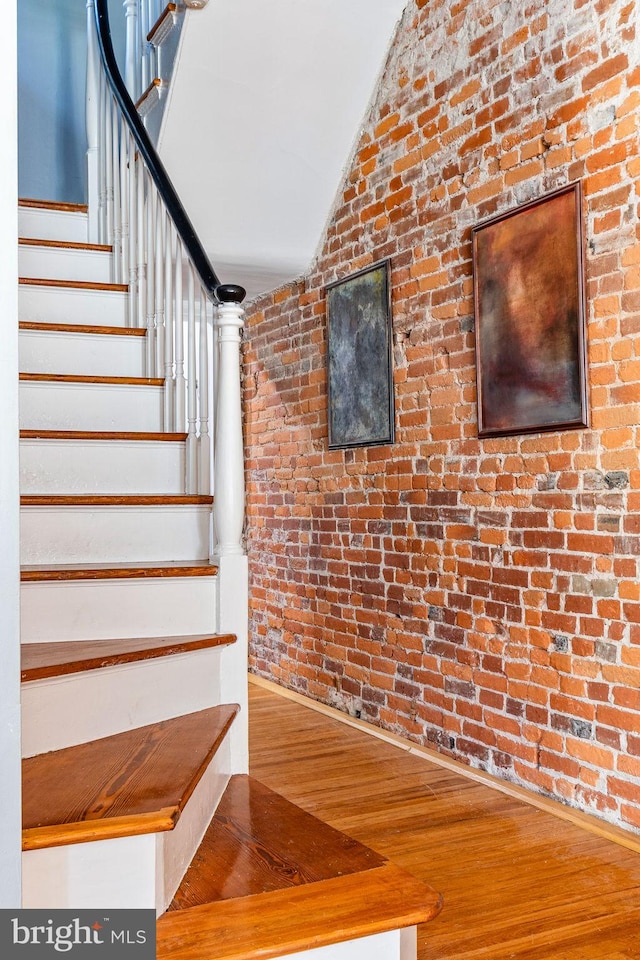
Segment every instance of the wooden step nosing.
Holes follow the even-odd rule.
[[[215,956],[217,960],[245,960],[249,956],[269,960],[290,954],[409,927],[434,919],[442,909],[443,900],[441,895],[390,861],[381,866],[344,877],[337,877],[295,887],[165,913],[157,922],[157,960],[167,960]]]
[[[69,291],[93,291],[109,293],[128,293],[128,285],[94,281],[74,280],[61,280],[42,278],[38,278],[20,277],[18,283],[23,286],[41,287],[48,288],[61,289]]]
[[[105,821],[93,821],[43,827],[25,828],[22,832],[22,851],[28,851],[97,841],[171,831],[175,826],[179,815],[174,807],[151,814],[142,814],[138,816],[111,818],[107,830],[103,825]]]
[[[65,565],[53,566],[29,565],[21,569],[21,583],[52,582],[136,580],[169,578],[174,579],[204,577],[216,577],[218,570],[218,566],[200,561],[182,565],[174,562],[164,565],[155,563],[126,565],[120,564],[113,564],[102,567],[92,564]]]
[[[81,494],[76,495],[70,494],[61,495],[55,494],[29,494],[20,496],[20,506],[35,508],[57,506],[67,507],[84,506],[124,507],[157,506],[211,506],[213,502],[213,497],[206,495],[186,495],[181,494],[151,495],[127,494],[103,495]]]
[[[42,321],[19,321],[19,330],[48,333],[61,333],[76,334],[84,336],[115,336],[144,338],[147,334],[146,328],[139,328],[93,325],[89,324],[49,323]]]
[[[158,388],[164,386],[164,380],[160,378],[129,377],[111,376],[41,373],[32,373],[20,372],[18,381],[34,383],[38,382],[62,384],[87,384],[105,386],[113,385],[118,386],[153,387]]]
[[[107,431],[89,431],[22,429],[20,433],[20,440],[69,441],[137,442],[171,442],[182,443],[186,442],[187,434],[183,433]]]
[[[211,650],[232,645],[238,639],[232,634],[212,634],[194,636],[142,639],[134,649],[126,646],[134,641],[120,640],[115,641],[105,640],[92,641],[44,642],[22,645],[23,664],[21,671],[21,683],[27,683],[120,666]],[[35,647],[37,652],[46,653],[66,653],[66,659],[60,659],[31,666],[24,666]],[[78,656],[73,651],[73,646],[82,646],[85,656]],[[95,647],[95,655],[90,656],[87,647]]]
[[[26,237],[19,237],[18,242],[19,246],[30,247],[42,247],[57,250],[69,250],[93,253],[102,253],[111,254],[113,251],[113,246],[106,244],[97,244],[85,242]]]
[[[84,214],[87,214],[88,210],[87,204],[29,198],[18,198],[18,207],[46,210]]]

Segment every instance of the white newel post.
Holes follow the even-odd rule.
[[[242,536],[244,521],[244,451],[242,425],[240,366],[241,331],[244,325],[244,313],[241,303],[245,293],[243,288],[233,285],[224,285],[218,289],[219,304],[215,324],[218,355],[218,374],[215,433],[214,484],[214,519],[215,535],[214,558],[243,554]]]
[[[95,21],[95,0],[86,0],[87,26],[87,52],[86,97],[85,109],[87,140],[87,193],[88,215],[88,241],[94,243],[99,242],[99,210],[100,206],[99,163],[99,145],[100,127],[99,123],[100,101],[100,77],[98,44]]]
[[[235,633],[237,642],[223,649],[221,668],[223,701],[240,703],[241,711],[231,729],[233,772],[248,772],[247,670],[248,662],[248,564],[242,541],[245,509],[244,454],[242,423],[240,364],[241,331],[244,325],[244,312],[241,305],[245,292],[241,286],[225,285],[217,289],[219,301],[215,322],[215,349],[217,353],[217,379],[214,442],[214,540],[213,560],[218,565],[218,630],[222,633]]]

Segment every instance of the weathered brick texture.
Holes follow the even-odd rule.
[[[369,116],[337,200],[320,255],[309,276],[253,304],[248,317],[245,393],[248,459],[248,544],[251,568],[251,668],[262,675],[486,770],[632,828],[640,827],[640,281],[639,207],[640,0],[410,0]],[[587,260],[590,429],[478,440],[470,228],[479,220],[577,179],[584,183]],[[335,452],[327,449],[325,285],[385,256],[392,259],[396,432],[395,445]]]

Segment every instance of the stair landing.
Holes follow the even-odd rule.
[[[322,822],[248,776],[232,777],[202,842],[166,914],[157,923],[157,960],[244,960],[248,957],[266,960],[405,928],[433,919],[441,910],[441,899],[438,893],[373,851]]]

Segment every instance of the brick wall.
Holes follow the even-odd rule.
[[[252,671],[494,773],[630,827],[640,827],[640,435],[640,247],[638,240],[640,57],[639,0],[410,0],[387,66],[334,210],[319,258],[307,277],[253,304],[248,317],[245,393],[248,455],[248,543],[251,567]],[[585,196],[590,429],[478,440],[470,228],[478,221],[580,178]],[[327,449],[325,284],[388,255],[392,261],[396,438],[394,445],[334,452]]]

